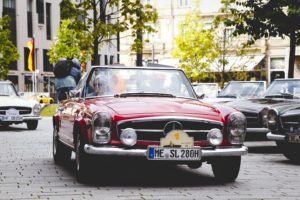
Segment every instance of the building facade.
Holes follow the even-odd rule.
[[[8,79],[14,83],[20,91],[28,92],[33,91],[33,78],[36,77],[36,82],[35,91],[46,92],[54,92],[53,67],[50,63],[47,53],[53,43],[60,19],[60,0],[0,0],[0,12],[2,16],[7,15],[11,18],[10,22],[11,38],[18,50],[20,56],[18,61],[13,63],[9,66],[10,70],[9,71]],[[35,45],[35,70],[36,68],[35,76],[28,70],[28,58],[29,50],[26,43],[34,37]]]
[[[18,61],[10,64],[9,69],[8,79],[12,81],[21,92],[32,92],[33,90],[36,92],[48,92],[52,93],[55,92],[53,66],[49,61],[49,57],[47,53],[56,39],[56,34],[61,20],[60,13],[60,6],[61,0],[0,0],[0,16],[8,15],[10,18],[11,39],[17,48],[20,56]],[[99,50],[100,65],[104,65],[116,63],[118,61],[117,46],[117,42],[115,41],[107,45],[102,45]],[[28,68],[28,61],[29,49],[27,46],[27,42],[31,40],[34,37],[35,45],[35,73],[30,72]],[[78,3],[81,0],[73,0],[74,3]]]
[[[175,38],[179,33],[179,25],[187,13],[198,8],[200,14],[204,25],[208,27],[211,26],[213,19],[216,15],[220,15],[221,0],[202,0],[198,1],[194,0],[166,0],[162,1],[156,0],[145,0],[144,2],[152,5],[158,11],[158,20],[153,26],[156,28],[157,32],[152,34],[146,34],[142,37],[150,41],[144,45],[143,60],[145,64],[151,62],[169,65],[177,65],[180,60],[172,58],[171,53],[175,48]],[[262,39],[257,41],[249,50],[250,54],[255,58],[249,62],[251,66],[245,66],[250,75],[260,74],[255,79],[262,79],[270,82],[275,78],[287,78],[288,74],[289,46],[289,38],[287,37],[283,38],[279,37],[278,38]],[[136,56],[135,52],[130,51],[130,47],[132,38],[121,37],[121,39],[120,62],[129,65],[134,65],[136,61]],[[295,71],[294,78],[300,78],[300,46],[296,50]]]

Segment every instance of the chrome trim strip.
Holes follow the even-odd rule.
[[[163,130],[155,129],[134,129],[135,131],[140,132],[158,132],[156,133],[161,132],[162,134]],[[206,133],[210,130],[182,130],[185,132],[201,132]],[[125,129],[121,129],[121,131],[123,130]]]
[[[42,118],[43,117],[31,116],[23,116],[23,121],[34,120],[41,120]],[[22,116],[22,115],[21,114],[21,116]]]
[[[246,131],[246,133],[263,133],[261,134],[265,133],[268,133],[270,130],[267,128],[247,128]]]
[[[284,141],[286,137],[285,135],[281,135],[273,134],[272,132],[268,132],[270,133],[267,133],[267,138],[270,140],[280,141]]]
[[[147,153],[147,149],[128,149],[117,147],[96,147],[92,145],[86,144],[85,143],[84,150],[87,154],[100,155],[106,155],[127,156],[137,156],[146,157]],[[202,157],[208,157],[229,156],[241,156],[247,154],[248,150],[248,147],[244,146],[240,146],[242,147],[238,147],[222,148],[220,147],[213,150],[202,149]]]
[[[147,117],[134,119],[122,120],[117,123],[117,126],[119,126],[119,125],[130,121],[131,122],[148,121],[153,121],[170,120],[175,120],[190,121],[207,122],[213,123],[216,124],[223,126],[223,123],[219,121],[207,119],[201,118],[190,117],[174,116],[159,116],[157,117]]]

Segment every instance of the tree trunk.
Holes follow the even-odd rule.
[[[290,45],[289,60],[288,77],[289,78],[294,78],[294,70],[295,56],[296,42],[295,31],[291,31],[290,38]]]
[[[140,52],[138,49],[136,56],[136,66],[143,66],[143,62],[142,64],[143,58],[143,47],[141,47]],[[142,32],[139,28],[139,30],[137,30],[137,39],[142,42],[140,43],[142,44],[143,37],[142,36]]]

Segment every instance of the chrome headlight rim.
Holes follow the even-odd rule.
[[[120,135],[120,139],[123,145],[130,147],[134,146],[137,142],[137,135],[135,129],[131,128],[127,128],[123,130],[122,131]]]
[[[246,118],[244,114],[240,112],[234,112],[230,114],[228,118],[228,138],[230,143],[232,144],[239,145],[243,144],[244,140],[245,140],[247,124]],[[233,130],[233,128],[236,129],[238,130]]]
[[[272,131],[273,131],[278,129],[278,115],[279,117],[278,111],[274,108],[273,108],[268,111],[267,120],[267,128],[271,130]]]
[[[34,105],[32,111],[33,109],[33,114],[35,115],[39,115],[41,110],[41,105],[40,104],[36,104]]]
[[[222,144],[223,140],[223,135],[221,130],[216,128],[214,128],[210,130],[207,135],[207,139],[209,143],[213,146],[218,146]]]
[[[264,107],[260,112],[260,118],[262,126],[266,128],[268,127],[268,118],[267,120],[268,116],[268,113],[270,109],[270,107]]]
[[[92,120],[92,139],[94,143],[99,144],[106,144],[110,142],[111,138],[112,116],[108,113],[106,112],[97,112],[93,115]],[[97,120],[101,120],[99,121],[100,124],[96,124]],[[100,121],[103,120],[105,120],[106,121]]]

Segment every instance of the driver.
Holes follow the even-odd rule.
[[[93,81],[94,92],[92,96],[96,96],[109,95],[111,94],[111,91],[109,87],[108,81],[106,77],[102,75],[97,75]]]

